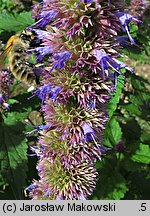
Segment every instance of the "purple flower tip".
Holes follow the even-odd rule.
[[[126,47],[130,44],[128,38],[128,36],[117,36],[116,38],[120,45],[120,46],[125,47]]]
[[[86,200],[86,198],[84,194],[82,194],[79,196],[79,200]]]
[[[89,104],[88,104],[90,109],[95,109],[96,107],[96,101],[94,99],[90,101]]]
[[[0,104],[3,100],[3,96],[4,95],[0,94]]]
[[[44,61],[43,60],[43,57],[46,55],[54,53],[53,52],[53,47],[51,46],[44,46],[42,47],[37,47],[33,49],[28,50],[28,52],[35,52],[39,54],[40,55],[38,55],[36,60],[40,62]]]
[[[34,184],[31,185],[26,188],[25,187],[24,193],[25,191],[25,196],[27,191],[32,191],[34,189],[38,188],[38,185]]]
[[[58,61],[53,65],[53,66],[50,71],[51,73],[55,68],[59,70],[60,69],[62,69],[65,65],[66,61],[71,57],[71,53],[69,51],[65,51],[54,55],[54,59]]]
[[[87,141],[88,142],[92,141],[94,136],[95,136],[95,132],[94,131],[87,122],[84,122],[81,126],[83,130],[86,142]]]
[[[51,98],[54,100],[56,100],[57,97],[62,88],[63,87],[58,86],[51,89],[50,99]]]
[[[51,20],[52,20],[56,17],[57,13],[56,11],[52,10],[50,11],[45,11],[39,15],[39,20],[35,23],[32,25],[30,26],[32,27],[37,26],[43,28],[48,24],[49,24]]]
[[[95,56],[99,62],[99,64],[101,67],[102,72],[104,80],[106,75],[109,76],[111,76],[111,73],[108,72],[109,68],[110,68],[115,71],[115,73],[119,74],[120,75],[125,76],[118,70],[125,68],[129,70],[129,69],[126,64],[116,59],[109,56],[104,52],[100,50],[96,50]],[[116,81],[115,79],[114,81]]]
[[[41,150],[37,148],[39,147],[35,146],[30,146],[31,151],[35,153],[36,154],[28,154],[28,156],[31,156],[29,157],[34,156],[36,155],[39,159],[42,154]]]
[[[51,84],[47,84],[47,85],[42,86],[37,89],[37,90],[33,92],[33,96],[36,95],[42,100],[42,105],[43,103],[46,98],[46,97],[51,98],[54,100],[56,100],[57,97],[59,93],[62,88],[63,87],[58,86],[52,87],[52,86]]]
[[[130,33],[130,30],[128,25],[130,22],[132,20],[139,23],[141,23],[143,22],[137,19],[131,15],[123,12],[117,12],[116,15],[118,18],[122,26],[123,31],[127,33],[131,43],[132,44],[136,45],[136,43],[135,43],[133,38],[132,37]]]
[[[49,197],[51,193],[50,191],[47,191],[43,196],[42,198]]]
[[[63,197],[59,195],[56,197],[56,200],[63,200]]]
[[[51,85],[49,84],[42,86],[37,89],[34,93],[36,95],[42,100],[42,105],[48,93],[51,92]]]

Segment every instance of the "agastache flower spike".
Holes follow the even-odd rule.
[[[12,84],[12,79],[11,81],[10,74],[9,75],[8,71],[0,71],[0,108],[4,109],[8,109],[9,107],[8,101],[9,97],[9,88]]]
[[[40,178],[38,181],[33,181],[33,187],[29,188],[29,196],[33,199],[45,199],[68,200],[70,199],[83,200],[87,199],[92,194],[95,187],[97,174],[95,166],[95,161],[101,159],[108,149],[102,145],[103,137],[103,132],[108,117],[105,106],[117,86],[117,76],[125,77],[125,70],[133,71],[127,65],[120,60],[120,48],[129,37],[128,43],[136,44],[130,34],[129,24],[131,20],[139,24],[141,22],[132,16],[123,12],[123,1],[119,0],[119,4],[115,1],[82,0],[78,1],[56,0],[51,1],[43,0],[42,4],[34,7],[33,14],[36,18],[36,23],[29,27],[37,36],[37,47],[29,51],[37,54],[37,62],[42,62],[42,67],[43,71],[40,77],[40,85],[32,94],[42,99],[41,108],[44,118],[44,125],[51,125],[47,130],[40,130],[42,126],[37,128],[40,135],[37,142],[39,148],[33,147],[32,150],[38,155],[39,159],[37,166],[37,170]],[[119,38],[121,29],[127,34],[127,38]]]

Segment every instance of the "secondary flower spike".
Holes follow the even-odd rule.
[[[36,22],[28,28],[36,34],[37,45],[34,49],[27,51],[36,53],[37,57],[36,59],[37,63],[42,62],[42,71],[40,79],[40,86],[32,93],[42,100],[41,108],[44,118],[44,125],[51,125],[48,129],[39,130],[40,135],[37,142],[38,149],[34,146],[33,151],[38,154],[39,162],[38,160],[37,169],[39,176],[39,180],[34,180],[32,185],[26,189],[32,199],[81,200],[88,199],[93,192],[96,185],[96,180],[98,173],[96,172],[95,161],[100,160],[106,154],[107,148],[102,145],[104,129],[108,117],[105,106],[115,91],[117,85],[117,81],[121,76],[125,77],[124,71],[132,71],[126,64],[121,61],[120,49],[126,42],[134,44],[134,41],[131,35],[129,25],[130,21],[141,22],[132,16],[124,13],[124,2],[120,0],[118,5],[117,1],[95,0],[86,1],[54,0],[43,0],[43,2],[36,5],[33,10],[33,15],[36,19]],[[127,33],[126,37],[119,35],[124,32]]]
[[[0,109],[5,109],[9,108],[8,100],[9,98],[9,88],[12,84],[12,81],[9,73],[7,72],[9,71],[2,71],[1,69],[0,74]]]

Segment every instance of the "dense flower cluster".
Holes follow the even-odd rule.
[[[31,198],[36,199],[56,199],[60,200],[75,199],[86,199],[92,193],[96,183],[96,178],[97,174],[95,166],[95,161],[101,158],[107,150],[102,144],[103,131],[108,117],[105,109],[105,105],[108,101],[115,90],[117,85],[118,76],[124,76],[123,71],[128,70],[132,71],[126,64],[120,61],[120,55],[119,51],[123,40],[129,40],[131,44],[135,44],[134,40],[131,35],[129,26],[130,22],[140,22],[139,20],[124,12],[124,5],[123,1],[91,0],[82,0],[78,1],[66,0],[45,0],[41,3],[34,6],[33,13],[36,22],[31,26],[28,29],[36,34],[36,39],[38,46],[27,52],[32,52],[36,53],[36,62],[42,62],[41,73],[41,86],[32,93],[41,99],[41,109],[44,115],[45,123],[37,144],[38,148],[33,149],[40,158],[37,167],[40,179],[39,181],[35,181],[27,189]],[[125,32],[128,37],[118,36],[121,31]]]
[[[9,105],[7,102],[8,102],[9,94],[9,88],[12,83],[11,79],[10,78],[10,73],[9,75],[8,71],[0,71],[0,108],[5,109],[6,109],[10,106]]]

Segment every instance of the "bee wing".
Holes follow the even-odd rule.
[[[6,69],[7,61],[7,56],[8,54],[6,50],[4,50],[0,55],[0,69]]]
[[[11,45],[5,49],[0,55],[0,69],[6,69],[7,64],[8,62],[7,61],[8,53],[10,52],[12,45]]]
[[[7,57],[12,47],[15,36],[11,36],[6,45],[6,47],[4,51],[0,54],[0,69],[6,69],[7,61]]]

